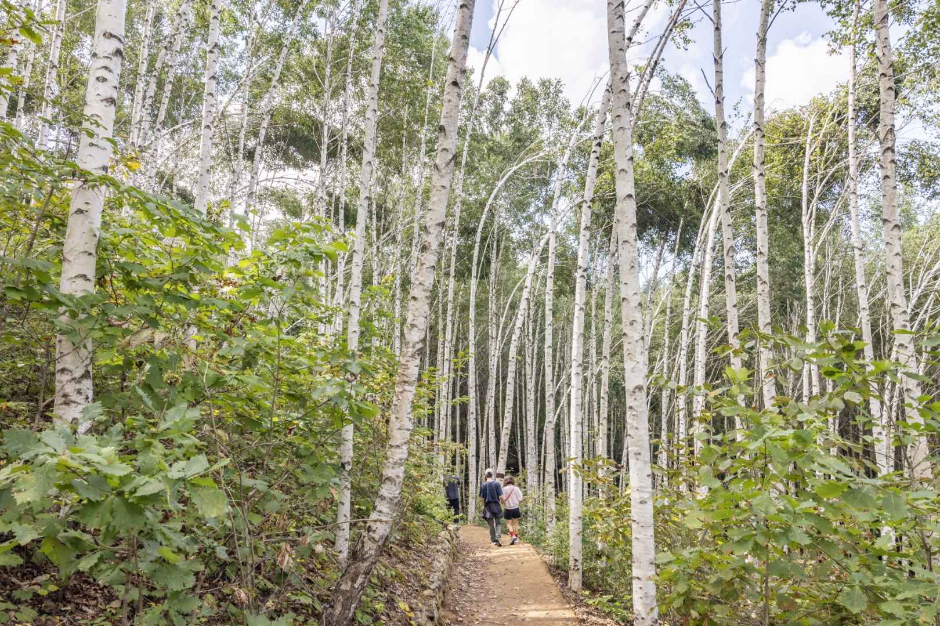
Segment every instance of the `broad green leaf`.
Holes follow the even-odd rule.
[[[827,499],[840,497],[839,496],[848,489],[848,485],[842,482],[836,481],[826,481],[815,485],[813,487],[814,492],[821,497]]]
[[[179,563],[183,558],[172,551],[172,549],[167,546],[163,546],[157,551],[168,563],[174,564]]]
[[[908,506],[904,494],[890,491],[882,496],[882,508],[890,519],[898,520],[903,519],[908,516]]]
[[[868,605],[868,599],[864,592],[858,587],[847,587],[839,596],[839,602],[846,608],[854,614],[858,614],[866,609]]]
[[[56,475],[56,468],[54,463],[44,463],[33,467],[31,472],[22,474],[17,482],[15,496],[17,502],[21,504],[38,501],[47,495],[49,491],[53,489]]]
[[[222,490],[214,488],[198,487],[191,490],[192,497],[201,515],[210,518],[217,517],[225,513],[227,506],[227,499],[225,494]]]

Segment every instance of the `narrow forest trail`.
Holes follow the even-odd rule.
[[[579,623],[577,616],[567,603],[538,553],[532,546],[523,542],[510,547],[508,535],[501,537],[505,546],[497,548],[490,544],[488,530],[479,526],[465,525],[459,530],[462,552],[457,561],[445,603],[444,618],[446,624],[461,624],[511,626],[520,624],[558,625]]]

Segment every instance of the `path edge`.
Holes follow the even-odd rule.
[[[415,608],[412,623],[421,626],[435,626],[442,623],[443,609],[444,600],[457,552],[457,526],[451,524],[437,536],[436,547],[432,557],[427,587],[421,594],[419,605]]]

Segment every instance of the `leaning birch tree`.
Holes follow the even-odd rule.
[[[388,440],[380,485],[371,516],[357,547],[355,558],[348,560],[344,571],[336,586],[332,603],[324,608],[322,619],[323,626],[344,626],[350,622],[389,535],[399,507],[410,436],[413,426],[411,411],[427,329],[432,290],[454,169],[459,109],[462,95],[474,5],[474,0],[461,0],[458,8],[452,47],[450,53],[437,141],[437,154],[429,202],[414,276],[411,287],[402,348],[388,428]]]
[[[364,140],[359,185],[359,193],[349,288],[349,304],[347,322],[347,349],[354,353],[359,349],[363,262],[365,247],[366,226],[372,195],[372,181],[374,165],[378,114],[378,96],[385,41],[386,22],[388,13],[388,0],[380,1],[372,52],[372,66],[367,96]],[[349,549],[351,489],[350,472],[353,457],[353,446],[354,428],[351,422],[342,427],[340,458],[341,472],[335,548],[342,564],[346,562]]]

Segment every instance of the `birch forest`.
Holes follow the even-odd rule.
[[[596,16],[590,41],[545,39],[568,59],[599,51],[599,65],[577,97],[561,77],[509,73],[501,47],[534,14],[562,10],[542,0],[0,0],[0,624],[549,624],[940,624],[940,3],[924,0],[570,0]],[[524,492],[520,530],[572,602],[596,619],[494,621],[422,608],[438,594],[435,558],[454,526],[482,526],[485,472],[506,473]],[[798,105],[780,106],[777,27],[810,13],[828,20],[819,44],[835,73],[829,87]],[[450,514],[442,480],[458,477],[460,516]],[[534,602],[507,587],[481,604]],[[693,72],[670,61],[699,50]],[[444,577],[453,581],[470,562],[460,555]],[[789,72],[809,79],[823,69],[808,63]],[[512,561],[512,546],[486,552]]]

